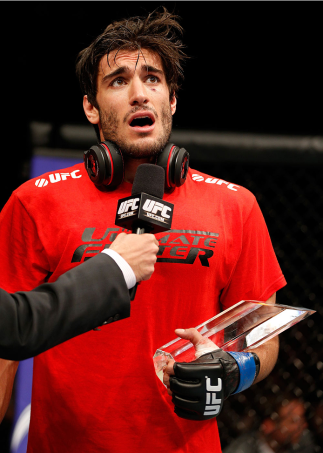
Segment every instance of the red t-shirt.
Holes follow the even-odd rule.
[[[92,331],[60,345],[36,357],[34,363],[31,422],[29,433],[28,453],[73,452],[114,453],[139,452],[156,453],[173,452],[212,453],[221,451],[216,420],[201,422],[183,420],[175,415],[171,398],[155,374],[152,357],[156,349],[174,338],[174,329],[193,327],[212,317],[220,311],[244,299],[266,300],[286,283],[277,261],[263,217],[254,196],[242,187],[190,170],[186,183],[171,194],[166,193],[164,199],[174,204],[172,230],[156,235],[160,243],[159,255],[152,278],[138,286],[135,299],[132,303],[130,318],[102,327],[100,331]],[[15,191],[1,213],[0,222],[0,286],[8,291],[29,290],[45,280],[55,281],[59,275],[102,250],[122,230],[114,224],[118,199],[131,195],[131,184],[124,183],[114,192],[100,192],[89,179],[82,164],[28,181]]]

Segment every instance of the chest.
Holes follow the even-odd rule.
[[[220,289],[224,287],[241,249],[241,237],[240,228],[231,211],[216,203],[211,203],[210,199],[201,198],[193,201],[188,197],[183,196],[174,200],[170,198],[174,205],[174,213],[171,229],[156,235],[159,245],[159,249],[155,271],[156,276],[161,282],[168,280],[177,281],[180,288],[183,281],[199,281]],[[116,193],[108,196],[95,197],[90,200],[84,197],[61,204],[55,210],[55,218],[45,222],[42,228],[47,230],[44,239],[52,273],[51,280],[56,280],[61,273],[89,259],[110,246],[118,234],[124,230],[115,225],[116,208],[120,195]]]

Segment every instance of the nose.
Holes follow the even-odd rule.
[[[144,81],[141,81],[139,77],[134,77],[131,82],[129,96],[129,101],[131,106],[141,105],[145,105],[149,102],[148,91],[143,82]]]

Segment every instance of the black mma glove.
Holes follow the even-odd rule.
[[[172,392],[172,400],[175,406],[175,412],[179,417],[192,420],[207,420],[215,417],[221,412],[224,399],[234,393],[239,393],[252,385],[259,372],[260,364],[258,356],[254,353],[226,352],[221,349],[210,352],[189,363],[181,363],[175,362],[174,367],[175,376],[170,376],[170,389]]]

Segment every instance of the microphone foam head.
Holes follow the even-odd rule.
[[[165,173],[164,169],[160,166],[152,164],[142,164],[138,166],[134,179],[132,190],[132,195],[144,192],[155,197],[162,199],[164,194],[165,177]]]

